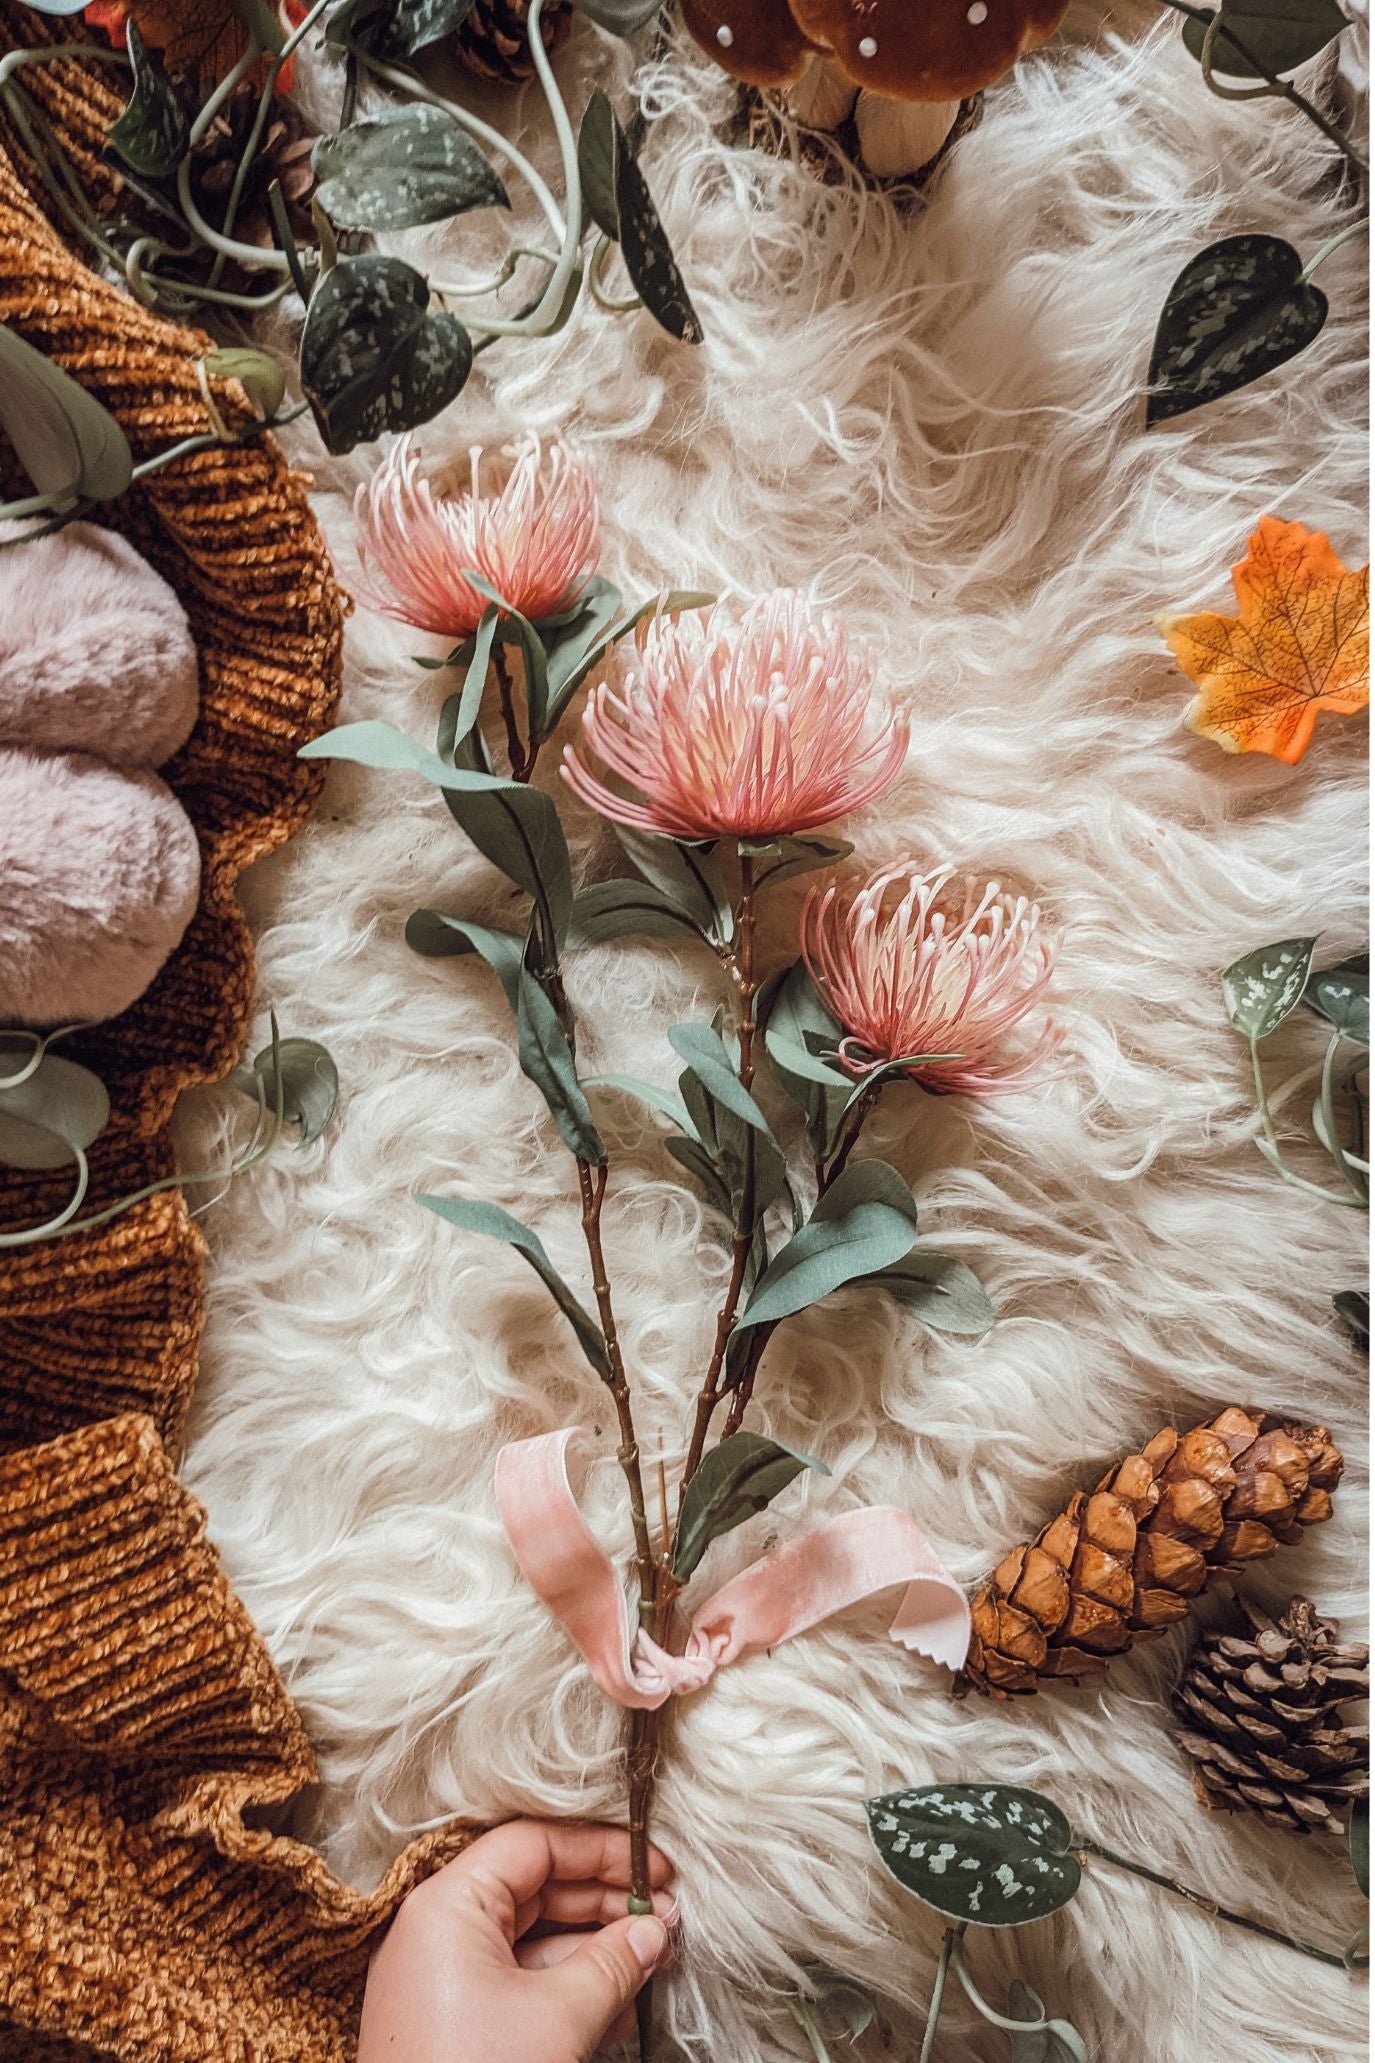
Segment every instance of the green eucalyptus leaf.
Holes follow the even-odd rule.
[[[492,1204],[419,1194],[415,1201],[447,1222],[464,1230],[501,1240],[515,1248],[536,1272],[569,1322],[590,1365],[602,1378],[610,1377],[611,1369],[604,1336],[597,1322],[574,1295],[555,1268],[538,1236],[509,1213]]]
[[[676,1539],[674,1573],[677,1582],[686,1582],[696,1570],[710,1544],[761,1511],[805,1468],[829,1475],[827,1465],[800,1451],[755,1432],[741,1431],[727,1437],[708,1453],[684,1492]]]
[[[301,381],[328,450],[340,455],[389,431],[405,431],[430,421],[460,393],[472,368],[473,349],[465,328],[450,314],[429,314],[430,288],[422,275],[399,259],[368,254],[343,257],[323,278],[311,298],[300,348]]]
[[[1009,1990],[1008,2017],[1026,2020],[1035,2024],[1012,2035],[1012,2063],[1088,2063],[1088,2053],[1081,2038],[1067,2021],[1047,2019],[1043,2002],[1036,1993],[1019,1980],[1014,1980]]]
[[[689,1140],[700,1144],[698,1132],[685,1105],[669,1091],[639,1078],[617,1074],[584,1078],[583,1089],[599,1087],[619,1089],[671,1118]]]
[[[283,1121],[300,1126],[299,1146],[309,1145],[325,1131],[338,1105],[339,1079],[336,1064],[327,1049],[318,1041],[296,1036],[276,1039],[256,1055],[250,1068],[237,1068],[229,1080],[257,1103],[259,1083],[262,1087],[262,1103],[274,1110],[277,1102],[276,1074],[280,1071]]]
[[[529,969],[522,969],[518,990],[517,1018],[519,1064],[544,1096],[565,1144],[578,1159],[600,1167],[607,1157],[577,1075],[571,1048],[555,1007]]]
[[[528,721],[531,736],[538,738],[545,735],[544,722],[548,699],[547,657],[544,644],[533,624],[509,603],[491,583],[475,569],[466,568],[461,570],[464,581],[486,597],[498,610],[496,635],[499,640],[520,645],[524,663]]]
[[[28,1171],[47,1171],[71,1164],[103,1133],[110,1116],[109,1098],[103,1084],[91,1070],[43,1048],[36,1067],[11,1086],[0,1088],[0,1165]],[[0,1073],[11,1075],[25,1070],[34,1046],[26,1034],[0,1034]]]
[[[1311,973],[1303,992],[1303,1001],[1353,1042],[1368,1048],[1370,1043],[1369,974],[1334,968]]]
[[[698,590],[671,590],[644,603],[628,616],[616,621],[619,608],[608,610],[609,596],[602,599],[594,626],[580,635],[576,649],[562,642],[549,653],[550,698],[545,727],[551,730],[578,689],[615,645],[634,632],[641,622],[660,610],[668,616],[710,605],[717,597]]]
[[[803,961],[799,961],[766,984],[759,1000],[759,1019],[764,1028],[765,1047],[778,1074],[780,1085],[804,1113],[812,1158],[819,1163],[826,1158],[838,1126],[854,1097],[852,1079],[818,1058],[808,1041],[821,1040],[828,1049],[835,1050],[845,1033],[822,999]]]
[[[646,936],[682,939],[686,933],[701,938],[697,925],[671,898],[648,882],[630,879],[618,879],[594,884],[575,894],[568,938],[570,946],[587,946],[625,937]]]
[[[478,954],[499,977],[513,1014],[518,1012],[520,981],[524,960],[524,942],[510,934],[494,931],[431,909],[419,909],[406,921],[405,936],[408,946],[423,958],[442,958]]]
[[[1302,351],[1324,327],[1329,305],[1322,291],[1302,279],[1303,259],[1289,243],[1270,235],[1247,233],[1218,241],[1191,259],[1172,284],[1159,320],[1151,357],[1146,418],[1148,426],[1169,420],[1248,385]]]
[[[741,1083],[730,1055],[719,1033],[706,1025],[684,1024],[671,1028],[668,1034],[669,1042],[716,1102],[776,1144],[769,1123],[749,1090]]]
[[[895,1791],[865,1802],[871,1836],[885,1865],[903,1886],[950,1919],[994,1927],[1018,1925],[1050,1915],[1074,1898],[1081,1876],[1069,1823],[1056,1806],[1035,1792],[1015,1787],[956,1784]]]
[[[1288,938],[1248,953],[1227,968],[1221,978],[1223,995],[1232,1025],[1249,1039],[1260,1040],[1272,1033],[1302,1002],[1318,937]]]
[[[66,500],[110,500],[124,492],[132,478],[133,460],[125,433],[113,415],[64,369],[10,329],[0,326],[0,422],[36,492]]]
[[[241,385],[265,421],[275,419],[285,397],[286,385],[285,376],[279,364],[266,352],[248,347],[217,348],[206,354],[203,363],[208,377],[215,379],[233,379]]]
[[[717,1163],[706,1147],[695,1138],[668,1137],[664,1143],[668,1154],[699,1182],[710,1203],[726,1217],[733,1216],[733,1204],[729,1187]]]
[[[122,165],[145,178],[164,178],[176,170],[189,145],[190,119],[180,95],[158,60],[147,53],[136,21],[131,17],[125,25],[126,45],[134,83],[128,103],[106,132],[106,142]]]
[[[784,880],[836,865],[854,852],[853,844],[846,840],[811,834],[804,836],[784,836],[764,848],[764,864],[757,869],[755,881],[756,891],[768,886],[776,886]]]
[[[325,40],[334,47],[346,48],[352,43],[370,55],[386,60],[407,59],[457,30],[470,12],[475,0],[347,0],[332,15]]]
[[[853,1161],[819,1199],[807,1224],[786,1243],[762,1276],[737,1322],[737,1332],[762,1323],[775,1322],[808,1307],[843,1286],[894,1264],[909,1254],[916,1237],[917,1212],[910,1187],[896,1170],[880,1160]]]
[[[932,1330],[974,1337],[985,1335],[996,1321],[996,1312],[979,1280],[968,1267],[951,1257],[929,1249],[914,1249],[908,1256],[866,1279],[883,1288]]]
[[[617,36],[628,37],[652,20],[662,9],[665,0],[573,0],[573,4],[599,26]]]
[[[1210,62],[1213,73],[1225,77],[1254,79],[1289,72],[1308,62],[1350,25],[1335,0],[1224,0],[1220,9],[1221,27],[1213,43]],[[1210,22],[1190,17],[1183,24],[1183,40],[1193,56],[1200,61]],[[1228,40],[1227,30],[1233,31],[1248,55]]]
[[[1354,1876],[1362,1896],[1369,1899],[1369,1799],[1359,1797],[1353,1805],[1348,1831],[1348,1849]]]
[[[463,686],[457,701],[452,738],[448,744],[451,758],[454,746],[467,737],[477,722],[486,685],[492,652],[500,620],[500,610],[497,604],[489,604],[484,611],[470,644],[471,651],[466,668]]]
[[[734,935],[730,896],[713,852],[654,834],[640,832],[618,825],[615,831],[625,853],[640,874],[682,910],[706,939],[719,946],[729,945]]]
[[[319,201],[332,221],[347,228],[380,231],[428,224],[485,207],[510,208],[508,192],[484,156],[451,112],[432,105],[416,103],[383,108],[374,116],[316,141],[312,155]]]

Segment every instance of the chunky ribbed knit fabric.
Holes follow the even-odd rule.
[[[338,1883],[313,1850],[272,1830],[283,1806],[315,1775],[311,1750],[265,1648],[221,1572],[199,1508],[178,1484],[172,1463],[194,1382],[203,1308],[202,1243],[176,1190],[149,1200],[98,1231],[0,1257],[0,2063],[346,2063],[352,2055],[369,1950],[408,1887],[466,1843],[460,1828],[418,1843],[367,1896]],[[339,689],[340,601],[304,492],[266,438],[186,456],[96,516],[123,531],[180,593],[201,655],[201,716],[166,775],[196,826],[202,852],[201,905],[181,946],[133,1009],[65,1046],[95,1067],[112,1091],[112,1123],[93,1151],[89,1210],[174,1170],[167,1120],[180,1089],[225,1074],[243,1043],[252,989],[251,949],[233,889],[240,869],[284,840],[305,819],[320,776],[295,756],[330,720]],[[0,319],[74,372],[123,422],[137,461],[207,427],[195,369],[210,340],[167,324],[93,275],[46,218],[36,168],[0,121]],[[99,143],[119,104],[105,71],[66,62],[24,69],[21,80],[97,198],[112,188]],[[0,1178],[0,1227],[40,1223],[65,1195],[66,1172]],[[0,51],[70,36],[71,25],[0,0]],[[237,389],[216,393],[231,425],[249,417]],[[0,489],[27,491],[0,440]]]

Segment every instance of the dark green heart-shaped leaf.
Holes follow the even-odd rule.
[[[653,19],[661,10],[665,0],[573,0],[574,6],[601,27],[618,36],[628,37]]]
[[[1228,967],[1221,978],[1223,995],[1232,1025],[1248,1038],[1259,1040],[1269,1035],[1301,1003],[1309,977],[1317,936],[1286,939],[1248,953]]]
[[[1370,1047],[1370,1003],[1368,974],[1345,971],[1342,967],[1313,972],[1304,988],[1303,1001],[1355,1044]]]
[[[559,1275],[537,1235],[509,1213],[492,1204],[419,1194],[415,1201],[447,1222],[465,1230],[504,1241],[521,1253],[543,1282],[572,1327],[591,1367],[605,1379],[611,1372],[605,1339],[600,1327]]]
[[[872,1275],[907,1256],[916,1238],[917,1211],[909,1186],[896,1170],[880,1160],[853,1161],[818,1201],[807,1224],[788,1241],[763,1274],[738,1321],[737,1331],[790,1316],[856,1279]]]
[[[1088,2053],[1081,2038],[1071,2024],[1063,2020],[1047,2020],[1044,2004],[1036,1993],[1019,1980],[1014,1980],[1009,1991],[1008,2018],[1027,2020],[1032,2025],[1012,2035],[1012,2063],[1088,2063]]]
[[[0,422],[37,493],[65,500],[109,500],[124,492],[132,477],[133,461],[125,433],[113,415],[62,368],[10,329],[0,327]]]
[[[347,0],[332,16],[325,40],[334,47],[347,48],[351,43],[371,55],[387,60],[407,59],[457,30],[470,12],[475,0]]]
[[[179,93],[157,59],[147,53],[136,22],[131,18],[125,25],[127,51],[133,76],[133,88],[127,105],[106,132],[106,143],[124,166],[145,178],[164,178],[175,171],[187,149],[191,121]]]
[[[1344,1291],[1336,1294],[1332,1300],[1335,1312],[1356,1347],[1368,1355],[1370,1345],[1370,1319],[1369,1296],[1367,1291]]]
[[[523,1071],[542,1092],[565,1144],[578,1159],[600,1167],[607,1157],[579,1081],[568,1039],[553,1003],[530,971],[523,968],[519,982],[517,1011],[519,1063]]]
[[[469,334],[452,315],[427,313],[431,290],[423,276],[397,258],[367,255],[342,258],[322,279],[311,300],[301,343],[301,382],[329,451],[342,454],[389,431],[405,431],[430,421],[460,393],[469,375],[473,353]]]
[[[430,104],[393,106],[315,143],[312,157],[320,203],[333,222],[345,227],[380,231],[432,223],[484,207],[510,207],[508,192],[482,153],[451,113]]]
[[[733,921],[730,898],[715,853],[656,835],[616,826],[617,836],[628,858],[645,879],[662,892],[713,944],[728,945],[733,935]]]
[[[916,1249],[903,1259],[867,1278],[884,1289],[934,1331],[977,1337],[989,1332],[997,1313],[977,1277],[968,1267],[949,1256],[927,1249]]]
[[[579,137],[579,169],[587,211],[603,234],[618,242],[630,281],[653,317],[677,340],[698,345],[704,336],[654,203],[618,118],[605,94],[598,88],[587,106]]]
[[[1359,1890],[1364,1897],[1369,1898],[1369,1800],[1362,1797],[1354,1802],[1348,1830],[1348,1848],[1353,1871]]]
[[[626,937],[643,936],[677,938],[702,935],[694,922],[667,894],[646,881],[618,879],[591,885],[575,894],[568,941],[574,948]]]
[[[685,1583],[700,1563],[709,1545],[763,1509],[806,1467],[829,1475],[826,1465],[808,1455],[762,1435],[742,1430],[728,1437],[708,1453],[684,1493],[675,1549],[674,1578]]]
[[[109,1098],[101,1081],[89,1068],[42,1049],[31,1072],[28,1066],[40,1041],[24,1033],[0,1033],[0,1078],[13,1078],[9,1086],[0,1086],[0,1164],[28,1171],[52,1170],[74,1162],[103,1133],[109,1118]]]
[[[1246,386],[1288,360],[1314,340],[1326,320],[1328,304],[1320,289],[1302,281],[1303,260],[1290,244],[1274,236],[1250,233],[1221,240],[1191,259],[1173,283],[1159,320],[1149,369],[1148,426],[1168,420]]]
[[[902,1885],[950,1919],[997,1927],[1018,1925],[1048,1916],[1073,1899],[1082,1873],[1071,1848],[1072,1833],[1067,1819],[1051,1802],[1030,1790],[994,1785],[955,1784],[897,1791],[866,1801],[871,1836],[886,1866]]]
[[[337,1107],[339,1084],[337,1066],[327,1049],[319,1042],[301,1037],[286,1037],[266,1046],[256,1055],[251,1067],[235,1069],[230,1082],[257,1102],[262,1088],[261,1102],[270,1110],[277,1108],[276,1074],[281,1075],[281,1104],[284,1122],[300,1126],[299,1145],[309,1145],[324,1132]]]
[[[1222,0],[1220,29],[1213,42],[1210,67],[1218,76],[1254,79],[1289,72],[1311,60],[1350,24],[1334,0]],[[1200,61],[1210,22],[1190,17],[1183,24],[1183,38],[1192,55]]]

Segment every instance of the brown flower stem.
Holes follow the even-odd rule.
[[[607,1349],[610,1374],[604,1379],[615,1405],[621,1438],[618,1457],[628,1488],[640,1591],[639,1615],[646,1630],[654,1623],[657,1570],[645,1500],[641,1461],[601,1238],[601,1214],[609,1173],[605,1163],[596,1168],[581,1158],[577,1162],[582,1203],[582,1226],[592,1269],[593,1289]]]
[[[861,1135],[864,1125],[876,1104],[881,1093],[881,1086],[871,1083],[866,1086],[842,1123],[829,1164],[818,1168],[818,1194],[823,1196],[844,1170]]]
[[[1330,1966],[1343,1969],[1347,1966],[1342,1956],[1321,1949],[1245,1915],[1240,1914],[1170,1877],[1077,1835],[1072,1846],[1081,1853],[1093,1855],[1115,1867],[1129,1872],[1173,1893],[1212,1916],[1250,1933],[1287,1947]]]
[[[532,738],[527,746],[521,735],[515,707],[515,685],[504,645],[499,641],[493,645],[492,662],[498,685],[500,704],[510,762],[512,779],[528,784],[539,755],[539,743]]]

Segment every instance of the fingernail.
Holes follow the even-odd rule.
[[[667,1944],[667,1935],[663,1923],[654,1916],[642,1916],[635,1919],[628,1930],[627,1939],[633,1953],[646,1971],[653,1969],[661,1959]]]

